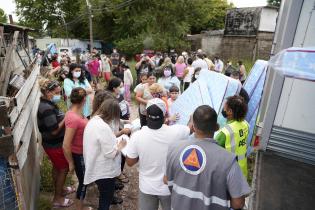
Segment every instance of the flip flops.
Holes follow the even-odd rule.
[[[129,181],[128,177],[124,174],[122,173],[118,178],[123,184],[124,182],[124,184],[129,182]]]
[[[56,203],[58,202],[53,203],[53,208],[60,208],[69,207],[74,204],[74,201],[70,199],[66,198],[65,198],[63,203]]]
[[[65,196],[71,194],[75,192],[76,192],[76,188],[73,186],[68,186],[64,189],[63,196]]]

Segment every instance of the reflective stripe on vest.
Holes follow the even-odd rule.
[[[229,151],[235,154],[244,176],[247,177],[247,158],[246,160],[247,147],[245,146],[247,141],[249,126],[247,122],[246,121],[240,122],[235,121],[231,123],[226,125],[225,126],[222,130],[226,137],[225,148]],[[238,131],[238,133],[241,129],[243,133],[244,130],[245,125],[247,128],[247,132],[244,132],[243,136],[244,135],[245,137],[241,140],[239,136],[237,136],[238,139],[235,138],[235,132],[233,131]],[[245,145],[240,145],[240,141],[244,141]]]
[[[203,194],[202,192],[198,191],[193,191],[189,189],[182,187],[173,183],[173,192],[174,190],[177,194],[185,196],[189,198],[202,200],[201,201],[205,204],[203,205],[208,206],[212,204],[216,204],[221,206],[224,207],[230,207],[230,203],[229,200],[225,200],[220,198],[216,196],[212,196],[208,197]]]

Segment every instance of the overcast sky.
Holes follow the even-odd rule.
[[[228,2],[233,2],[236,7],[250,7],[259,6],[263,6],[267,5],[266,0],[228,0]],[[13,15],[13,19],[16,21],[18,20],[16,15],[15,12],[15,4],[14,0],[0,0],[0,8],[2,8],[5,12],[7,14],[11,14]]]
[[[10,14],[14,15],[13,16],[14,21],[18,21],[17,17],[15,13],[15,1],[13,0],[0,0],[0,8],[4,10],[7,15]]]

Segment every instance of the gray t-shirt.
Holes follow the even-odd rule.
[[[222,210],[225,209],[229,209],[229,202],[230,198],[238,198],[250,193],[250,188],[238,165],[234,154],[228,152],[216,144],[216,142],[212,139],[199,140],[193,137],[188,141],[184,141],[170,146],[168,151],[167,162],[166,175],[169,181],[169,185],[172,189],[172,210],[191,209],[205,210],[214,209]]]

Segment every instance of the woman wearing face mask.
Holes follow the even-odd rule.
[[[180,90],[180,83],[179,79],[175,76],[173,69],[171,65],[167,65],[169,66],[164,67],[163,71],[163,75],[162,77],[158,79],[158,83],[161,85],[169,92],[169,89],[173,86],[177,86]]]
[[[63,148],[65,156],[69,164],[69,171],[71,172],[75,171],[77,177],[79,182],[76,195],[77,202],[76,203],[77,208],[75,209],[82,210],[83,208],[83,201],[85,197],[86,191],[87,186],[83,185],[85,167],[84,163],[83,154],[83,134],[88,120],[82,113],[83,109],[86,99],[87,95],[85,89],[78,87],[72,90],[70,96],[71,106],[70,110],[66,113],[65,118],[65,124],[66,130],[63,144]]]
[[[244,176],[247,178],[247,156],[246,158],[247,150],[247,139],[249,131],[249,125],[245,118],[247,113],[248,107],[243,97],[239,96],[232,96],[227,98],[222,111],[222,115],[227,119],[227,124],[222,128],[219,131],[215,138],[219,145],[226,149],[226,150],[235,154],[237,158],[238,164],[239,164]]]
[[[67,97],[67,106],[69,110],[71,103],[69,99],[72,90],[77,87],[80,87],[84,89],[88,95],[93,93],[91,86],[88,81],[85,77],[84,73],[83,73],[81,65],[73,63],[69,65],[69,73],[67,77],[64,81],[64,86],[65,94]],[[90,98],[91,97],[87,96],[86,101],[83,108],[83,115],[88,118],[91,114],[91,107]]]
[[[124,100],[124,91],[125,93],[124,85],[121,79],[116,77],[113,77],[109,82],[107,88],[107,90],[113,93],[114,97],[118,100],[121,111],[121,114],[120,119],[125,120],[129,120],[130,116],[129,107],[128,101]]]
[[[67,161],[64,155],[62,147],[65,131],[65,126],[64,113],[62,113],[56,104],[60,101],[61,96],[60,95],[61,89],[58,82],[47,79],[40,79],[39,84],[42,95],[38,109],[37,117],[38,121],[38,128],[42,135],[42,145],[51,162],[53,166],[52,170],[54,190],[53,207],[67,207],[72,205],[73,201],[65,197],[65,194],[72,193],[74,189],[70,187],[63,189],[68,171],[69,166]]]
[[[154,73],[150,72],[147,75],[147,83],[143,84],[142,86],[138,88],[136,95],[136,99],[139,103],[139,115],[141,127],[147,125],[146,114],[146,105],[148,101],[149,100],[153,98],[152,94],[150,92],[150,86],[156,82],[156,77]]]

